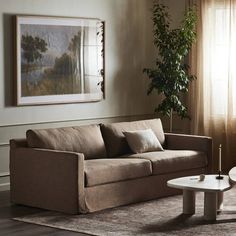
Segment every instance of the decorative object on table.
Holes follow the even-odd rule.
[[[157,90],[158,94],[164,95],[164,98],[155,110],[155,112],[160,112],[162,115],[170,117],[170,130],[172,133],[172,113],[174,112],[183,119],[184,118],[190,118],[187,112],[187,108],[181,101],[181,94],[186,94],[188,91],[188,84],[197,77],[189,74],[189,66],[186,62],[186,57],[188,54],[196,37],[196,32],[195,28],[197,19],[195,8],[190,8],[186,11],[180,28],[174,29],[170,29],[170,23],[171,21],[166,6],[155,2],[153,8],[153,17],[152,17],[154,28],[154,43],[157,48],[159,53],[156,60],[156,68],[154,69],[146,68],[143,70],[151,80],[147,94],[150,94],[154,89]]]
[[[16,47],[16,69],[15,73],[16,81],[16,105],[32,105],[43,104],[66,103],[98,101],[104,98],[104,22],[98,19],[73,18],[59,17],[35,16],[15,16],[15,28],[16,36],[15,41]]]
[[[222,154],[221,149],[222,149],[222,145],[220,143],[219,148],[219,161],[218,159],[219,163],[218,162],[219,166],[218,175],[217,174],[216,179],[221,179],[219,180],[223,179],[223,176],[221,174],[222,171],[221,166],[221,158]]]
[[[204,173],[203,175],[202,173],[199,177],[199,181],[204,181],[205,177]]]

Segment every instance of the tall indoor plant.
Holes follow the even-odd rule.
[[[170,121],[170,129],[172,129],[172,111],[176,112],[181,118],[190,118],[187,111],[187,107],[181,102],[181,93],[187,93],[189,84],[193,80],[197,78],[193,75],[189,75],[189,66],[186,62],[186,57],[188,54],[196,37],[196,33],[195,29],[197,18],[195,9],[190,8],[185,12],[183,20],[179,28],[171,29],[170,24],[170,17],[168,13],[168,8],[164,5],[154,1],[153,12],[153,17],[152,17],[154,29],[154,44],[158,50],[158,56],[156,60],[156,68],[146,68],[143,70],[151,80],[149,86],[147,94],[150,94],[153,90],[157,90],[158,94],[162,94],[165,96],[154,112],[158,112],[171,118]]]

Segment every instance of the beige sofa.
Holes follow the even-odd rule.
[[[160,119],[152,119],[132,122],[128,122],[60,128],[35,130],[27,130],[26,139],[11,139],[10,144],[10,169],[11,199],[13,203],[22,204],[35,207],[75,214],[92,212],[104,209],[157,198],[175,194],[180,192],[172,188],[168,188],[166,184],[167,180],[181,176],[194,175],[209,172],[212,160],[212,139],[208,137],[164,133]],[[137,154],[133,155],[123,134],[123,131],[142,130],[145,129],[152,129],[165,150]]]

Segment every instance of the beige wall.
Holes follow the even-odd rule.
[[[64,126],[79,124],[99,122],[109,122],[123,120],[139,119],[149,117],[144,114],[152,114],[158,98],[154,96],[146,96],[146,93],[148,81],[142,73],[142,69],[153,64],[154,58],[154,53],[152,41],[152,22],[150,21],[152,0],[37,0],[0,0],[0,101],[0,175],[9,172],[8,168],[9,162],[8,154],[9,150],[8,142],[10,138],[25,136],[25,130],[29,128],[34,128]],[[54,16],[93,17],[102,19],[106,21],[105,40],[105,58],[106,98],[103,102],[59,105],[16,107],[12,106],[13,54],[12,44],[13,42],[12,25],[12,16],[16,14],[47,15]],[[167,0],[174,15],[175,19],[181,18],[182,11],[181,8],[184,9],[184,1]],[[0,189],[5,189],[9,187],[8,182],[8,177],[4,178],[0,178]]]
[[[171,18],[173,19],[171,27],[172,26],[173,28],[178,27],[181,22],[185,8],[186,5],[189,0],[160,0],[169,7],[170,11]]]
[[[92,118],[139,114],[148,113],[152,111],[151,98],[145,95],[147,80],[145,80],[142,71],[143,67],[151,61],[149,57],[151,39],[150,9],[152,0],[59,0],[42,0],[38,1],[32,0],[0,0],[0,12],[1,16],[0,31],[2,32],[0,40],[0,59],[0,110],[1,114],[0,123],[2,125],[21,123],[26,123],[47,121]],[[11,86],[12,82],[12,47],[11,16],[16,14],[26,14],[58,16],[91,17],[100,18],[106,22],[105,48],[106,60],[105,64],[106,92],[106,99],[102,102],[79,104],[41,106],[21,107],[11,107],[11,102],[12,90]]]

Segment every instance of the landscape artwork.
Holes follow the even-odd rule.
[[[69,18],[63,18],[28,16],[16,16],[16,63],[17,101],[17,105],[29,105],[40,104],[81,102],[98,101],[104,98],[104,22],[97,19]]]

